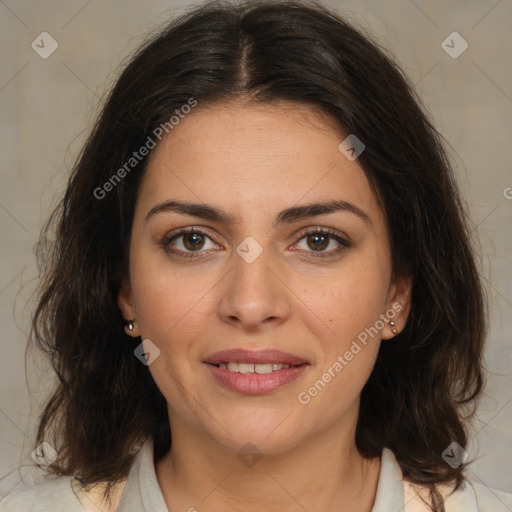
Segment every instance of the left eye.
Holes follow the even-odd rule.
[[[302,240],[306,240],[306,246],[313,249],[312,251],[305,251],[307,252],[320,253],[318,254],[312,254],[311,257],[325,257],[330,255],[339,253],[350,246],[349,242],[337,234],[329,230],[317,228],[317,229],[301,234],[298,244],[300,244]],[[329,251],[324,250],[329,246],[333,239],[338,245],[333,249]],[[323,255],[327,252],[326,256]]]
[[[195,258],[200,257],[200,253],[211,249],[219,247],[206,232],[196,228],[185,229],[169,237],[166,237],[161,243],[165,250],[178,256],[185,258]],[[296,245],[301,245],[302,240],[306,240],[306,244],[311,250],[305,250],[305,252],[319,254],[311,254],[311,257],[326,257],[340,252],[349,247],[350,243],[338,234],[325,229],[316,229],[301,233],[298,241]],[[325,250],[333,240],[338,244],[335,248],[328,251]],[[212,247],[205,247],[205,238],[211,241]],[[182,239],[180,243],[181,247],[175,247],[176,241]]]

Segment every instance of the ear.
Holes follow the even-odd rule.
[[[382,339],[391,339],[401,332],[404,328],[410,311],[411,304],[412,279],[409,273],[405,273],[396,277],[391,284],[388,296],[387,308],[385,313],[386,319],[384,328],[382,332]]]
[[[125,323],[124,331],[130,336],[135,337],[141,336],[140,335],[133,299],[131,288],[129,281],[126,277],[122,282],[117,299],[117,304]],[[128,321],[133,321],[133,330],[129,330],[127,326]]]

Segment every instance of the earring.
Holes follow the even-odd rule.
[[[126,325],[129,331],[133,331],[134,327],[134,323],[135,319],[133,319],[126,322],[128,323]]]
[[[395,323],[392,319],[389,323],[390,324],[392,328],[392,332],[395,334],[397,334],[397,331],[395,327],[396,324]]]

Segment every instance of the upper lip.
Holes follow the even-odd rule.
[[[267,349],[256,351],[252,351],[241,349],[231,349],[217,352],[207,357],[204,362],[212,364],[217,364],[230,362],[251,363],[257,364],[270,363],[286,364],[295,365],[299,365],[304,363],[309,364],[306,360],[300,357],[274,349]]]

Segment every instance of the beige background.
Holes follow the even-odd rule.
[[[193,4],[185,1],[83,0],[0,0],[0,70],[1,150],[0,225],[1,234],[0,303],[2,346],[0,361],[0,476],[0,495],[5,494],[20,477],[16,467],[30,465],[35,421],[40,401],[52,381],[43,361],[30,359],[26,376],[24,356],[37,269],[33,249],[43,220],[63,189],[66,176],[98,110],[99,100],[114,81],[123,58],[143,40],[144,35]],[[387,0],[344,1],[332,0],[324,2],[367,30],[394,55],[411,78],[448,143],[463,191],[470,208],[475,235],[480,241],[491,311],[491,329],[485,358],[490,371],[486,397],[480,408],[468,451],[471,458],[478,457],[468,474],[473,480],[512,493],[512,266],[511,262],[512,176],[510,167],[512,160],[512,0]],[[30,47],[33,40],[45,30],[58,42],[58,49],[45,60]],[[440,43],[454,31],[458,31],[470,46],[455,60],[444,51]],[[33,392],[30,398],[26,378]]]

